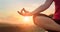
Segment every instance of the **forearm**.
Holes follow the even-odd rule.
[[[36,9],[32,12],[32,14],[36,14],[42,12],[47,9],[46,5],[42,5]]]
[[[46,2],[42,5],[40,6],[32,12],[32,14],[36,14],[46,10],[48,8],[49,8],[53,1],[54,0],[46,0]]]

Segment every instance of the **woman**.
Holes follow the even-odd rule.
[[[18,12],[20,15],[23,15],[23,16],[31,16],[34,15],[34,22],[38,27],[41,27],[47,30],[57,31],[60,32],[60,15],[59,15],[60,14],[60,0],[46,0],[46,2],[42,5],[37,8],[36,10],[33,11],[33,12],[28,12],[28,11],[26,11],[23,7],[22,11],[24,10],[25,11],[25,13],[23,13],[18,11]],[[55,13],[53,17],[53,19],[50,18],[49,17],[45,17],[45,16],[39,16],[39,13],[44,11],[49,8],[53,1],[55,2]],[[54,20],[53,20],[54,19]]]

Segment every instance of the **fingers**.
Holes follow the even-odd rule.
[[[18,11],[17,11],[20,15],[24,16],[26,15],[22,13]]]
[[[25,13],[28,13],[27,9],[26,11],[25,9],[26,8],[23,9]]]
[[[18,11],[17,11],[20,15],[25,16],[33,16],[29,13],[22,13]]]
[[[21,16],[22,14],[22,13],[18,11],[17,11]]]
[[[24,9],[26,8],[21,9],[26,13],[28,13],[30,12]]]
[[[22,14],[24,10],[24,7],[21,11]]]
[[[17,11],[20,15],[25,16],[27,16],[31,14],[29,12],[24,9],[26,8],[24,8],[20,11],[22,12]],[[24,13],[23,14],[23,12],[24,12]]]

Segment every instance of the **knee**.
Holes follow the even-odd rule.
[[[43,19],[40,18],[40,16],[36,16],[34,19],[34,24],[38,26],[41,26],[43,24],[42,21]]]

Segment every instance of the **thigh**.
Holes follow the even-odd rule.
[[[40,25],[45,25],[43,24],[49,25],[53,25],[51,24],[56,25],[57,25],[59,24],[55,23],[55,21],[50,18],[43,16],[36,16],[34,20],[34,23]]]
[[[34,23],[38,26],[45,29],[50,30],[55,30],[59,28],[58,26],[60,26],[55,22],[53,22],[55,21],[51,19],[51,18],[43,16],[38,16],[34,17]]]

